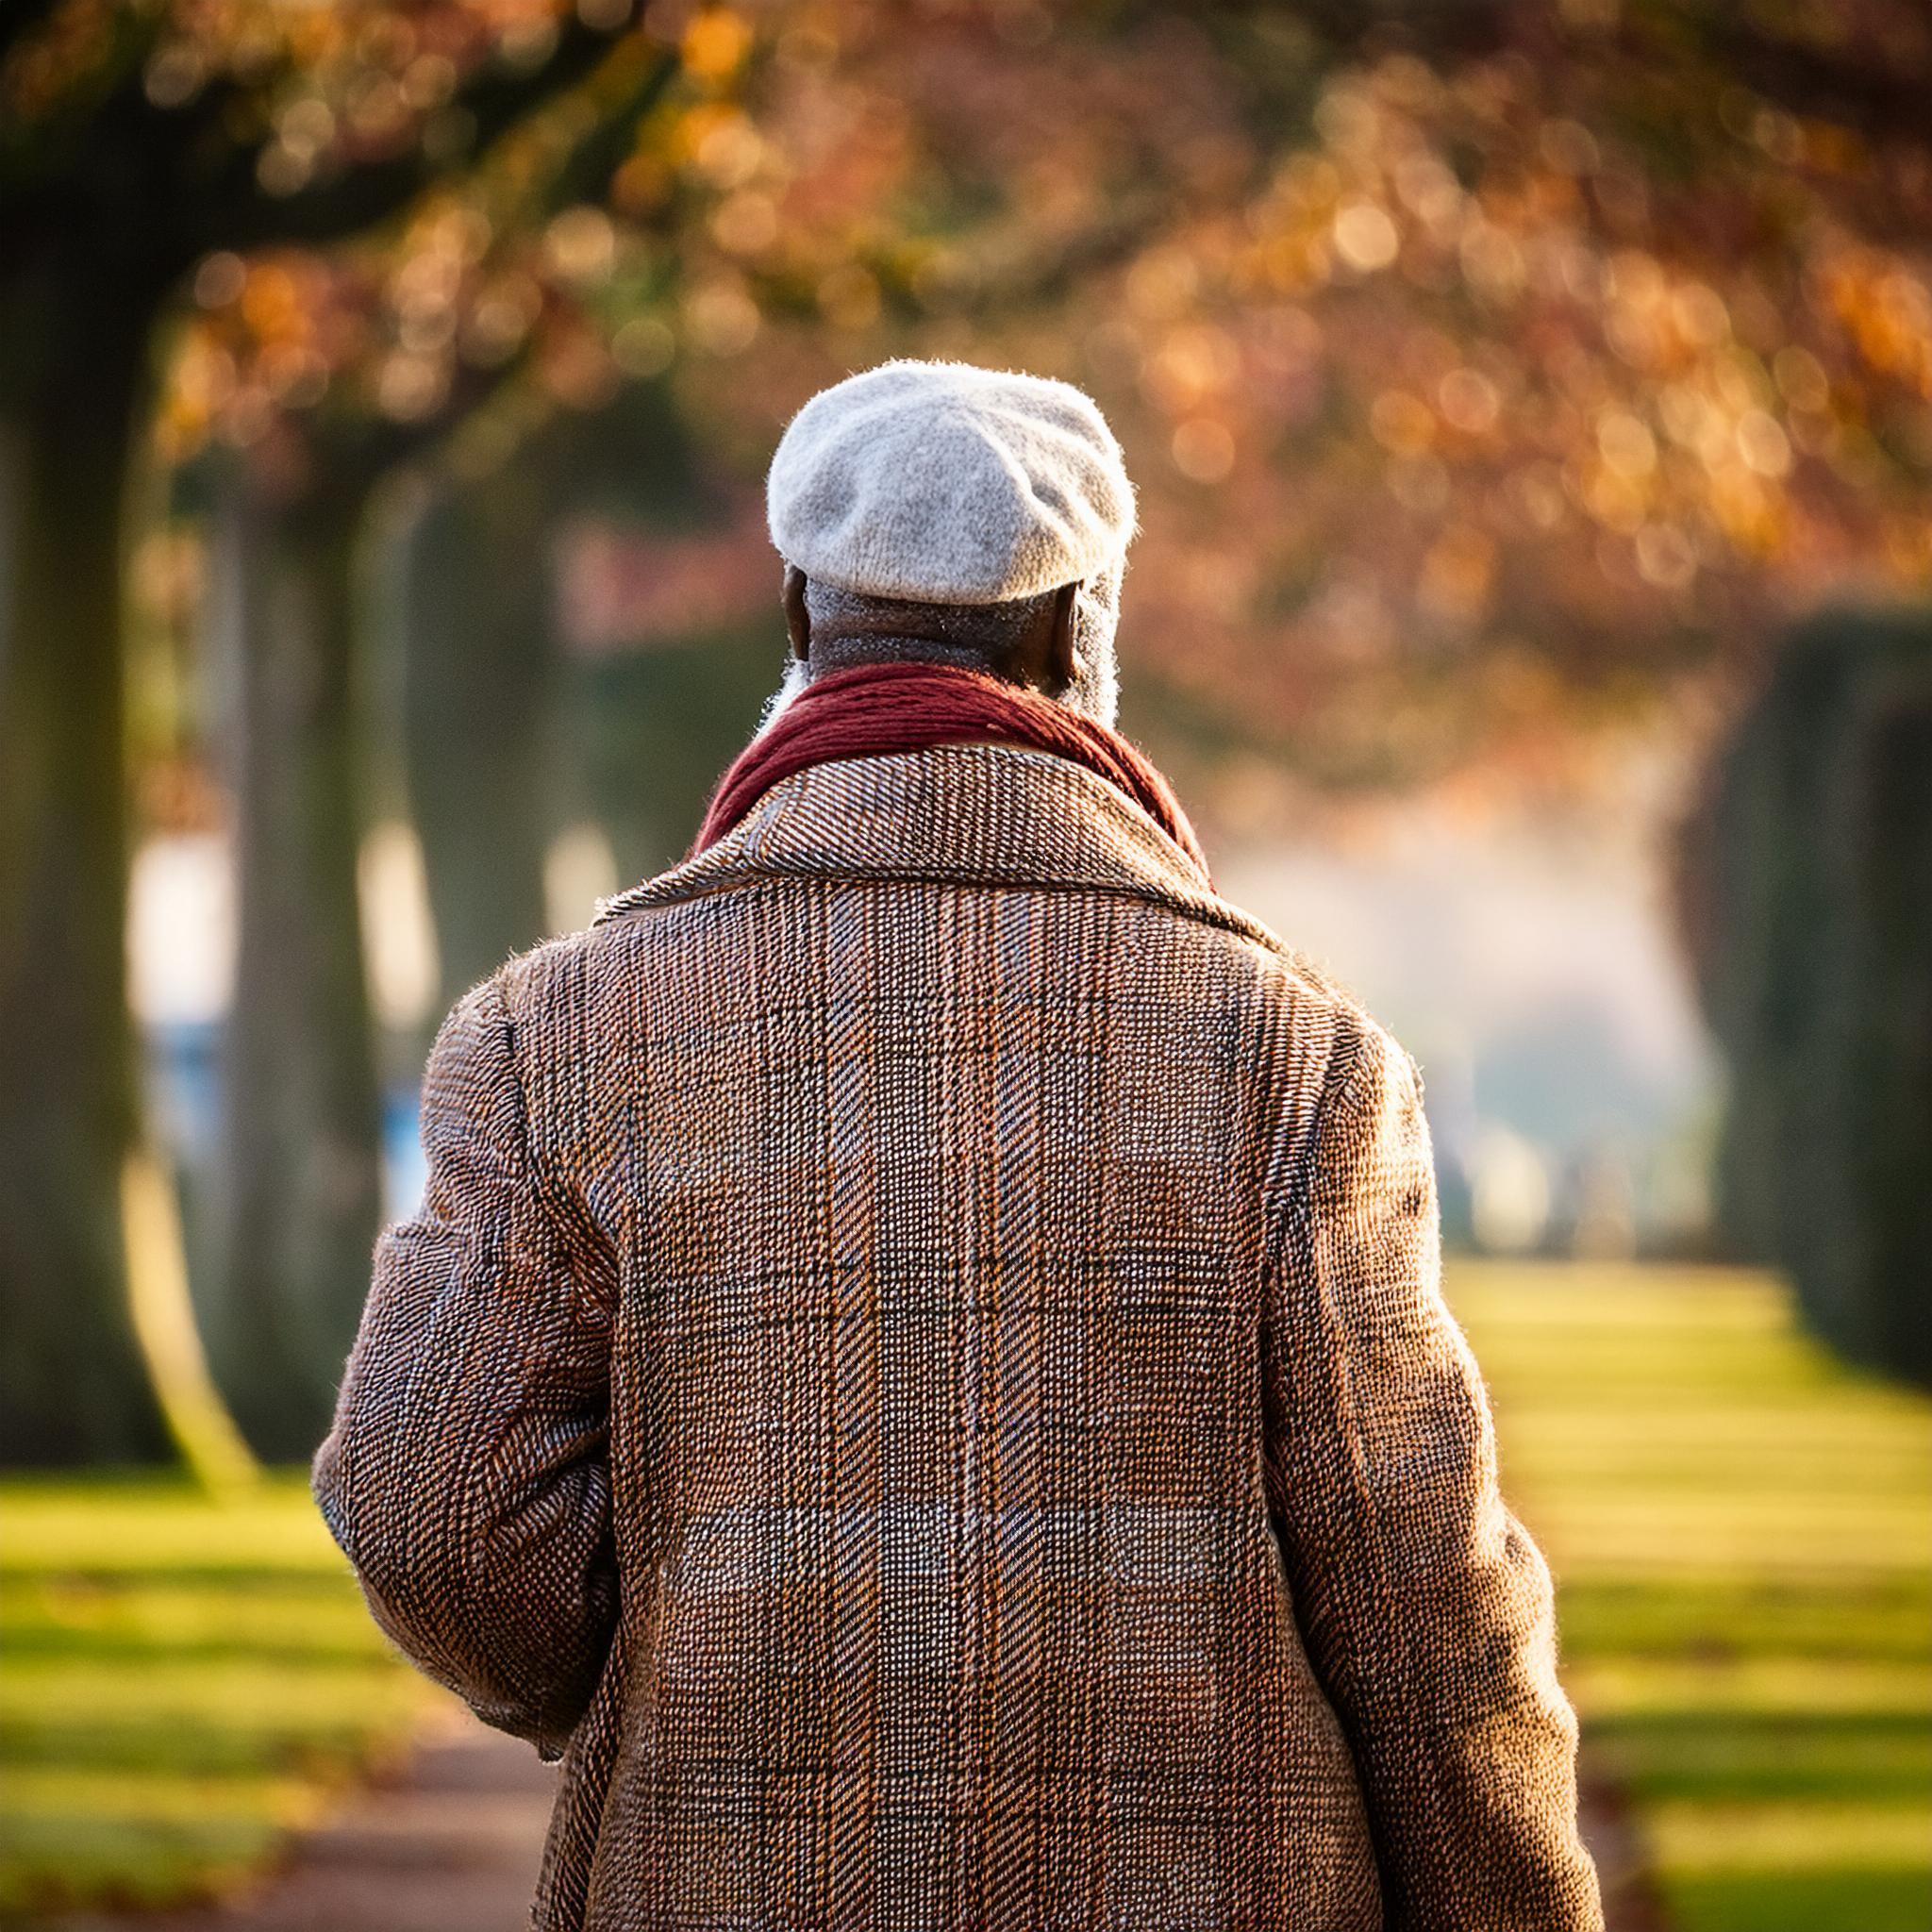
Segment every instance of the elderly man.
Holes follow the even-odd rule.
[[[389,1231],[314,1489],[381,1624],[422,1668],[561,1767],[535,1924],[559,1932],[738,1928],[1570,1932],[1602,1924],[1593,1871],[1574,1831],[1574,1720],[1556,1682],[1549,1573],[1498,1493],[1491,1424],[1477,1369],[1441,1296],[1431,1153],[1414,1063],[1359,1008],[1214,888],[1188,821],[1156,769],[1114,730],[1114,614],[1135,505],[1115,441],[1091,400],[1062,383],[951,364],[889,363],[819,394],[787,429],[768,490],[791,646],[785,682],[681,864],[606,904],[590,930],[512,960],[457,1005],[431,1053],[423,1103],[429,1187],[419,1216]]]

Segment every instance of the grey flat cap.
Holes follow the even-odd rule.
[[[942,604],[989,604],[1027,597],[1119,566],[1135,528],[1135,499],[1118,443],[1091,398],[1061,380],[953,362],[899,359],[851,376],[814,396],[790,423],[772,462],[767,488],[769,531],[781,556],[815,581],[876,596]]]

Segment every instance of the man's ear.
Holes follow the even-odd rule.
[[[785,571],[782,598],[792,655],[801,662],[808,661],[811,626],[806,601],[807,577],[796,566],[788,564]]]
[[[1059,587],[1054,593],[1048,642],[1048,669],[1057,691],[1064,691],[1077,682],[1084,669],[1079,656],[1076,613],[1077,596],[1083,586],[1079,581]]]

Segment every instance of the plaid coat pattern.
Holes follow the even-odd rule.
[[[313,1490],[382,1626],[418,1665],[560,1767],[533,1924],[542,1931],[1091,1932],[1576,1932],[1602,1924],[1593,1870],[1574,1830],[1574,1720],[1556,1680],[1550,1574],[1499,1495],[1491,1421],[1476,1365],[1441,1297],[1433,1170],[1415,1065],[1355,1004],[1232,904],[1138,807],[1075,762],[1004,744],[839,759],[785,778],[719,843],[604,906],[592,928],[514,959],[456,1006],[430,1054],[422,1115],[430,1178],[420,1213],[387,1232]]]

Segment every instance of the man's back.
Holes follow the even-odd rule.
[[[984,743],[821,764],[777,784],[728,839],[609,907],[591,933],[512,962],[451,1017],[425,1094],[433,1177],[423,1217],[391,1233],[316,1488],[384,1623],[422,1664],[564,1766],[537,1922],[542,1927],[1580,1927],[1596,1924],[1594,1883],[1572,1831],[1574,1723],[1553,1681],[1547,1573],[1499,1501],[1481,1384],[1437,1292],[1435,1202],[1413,1067],[1370,1020],[1212,891],[1197,867],[1101,778],[1052,755]],[[455,1437],[490,1445],[461,1477],[439,1475],[436,1444]],[[390,1363],[407,1357],[411,1407],[400,1454]]]

